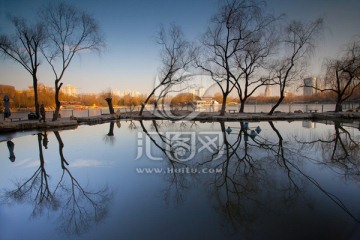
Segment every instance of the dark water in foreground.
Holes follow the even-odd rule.
[[[25,239],[360,239],[360,166],[359,149],[360,137],[359,130],[348,124],[334,123],[290,122],[251,122],[247,124],[238,122],[212,123],[155,121],[137,122],[121,121],[92,126],[81,126],[74,130],[65,130],[57,132],[44,132],[10,139],[10,135],[1,137],[9,140],[0,142],[0,240]],[[229,125],[232,131],[229,135],[226,131]]]

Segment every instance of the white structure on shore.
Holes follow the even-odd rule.
[[[128,89],[123,91],[121,91],[117,89],[110,89],[111,95],[121,97],[128,96],[132,97],[136,97],[142,95],[141,93],[137,91],[133,91]]]
[[[272,95],[272,91],[271,86],[267,85],[265,89],[265,97],[270,97]]]
[[[305,120],[303,121],[302,122],[302,126],[305,128],[315,128],[316,127],[316,123],[311,121]]]
[[[74,96],[75,98],[78,94],[77,91],[77,87],[76,87],[72,85],[68,84],[64,86],[61,90],[65,95]]]
[[[203,97],[205,92],[205,88],[201,86],[202,87],[193,88],[195,87],[189,87],[188,89],[188,93],[190,93],[196,96]]]
[[[110,89],[111,95],[114,96],[121,96],[121,92],[117,89]]]
[[[315,77],[309,77],[311,78],[306,78],[304,79],[303,94],[304,95],[310,96],[314,94],[317,94],[318,90],[315,88],[318,88],[317,78]]]

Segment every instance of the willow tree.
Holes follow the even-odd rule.
[[[140,117],[143,113],[144,109],[146,105],[149,101],[155,94],[159,90],[161,91],[160,96],[164,97],[164,95],[168,89],[170,89],[172,85],[178,84],[184,80],[184,76],[180,73],[186,70],[190,65],[193,59],[193,55],[191,53],[191,44],[185,40],[184,35],[180,27],[175,24],[171,24],[168,30],[162,26],[158,32],[157,41],[161,48],[160,54],[162,63],[160,69],[159,78],[155,86],[144,102],[139,112]]]
[[[62,80],[65,73],[75,56],[81,52],[98,51],[103,47],[104,43],[103,39],[100,33],[97,21],[89,14],[65,2],[57,2],[53,3],[49,3],[39,14],[44,22],[48,36],[48,44],[41,49],[46,60],[50,65],[55,78],[55,103],[56,107],[53,117],[53,121],[57,120],[59,116],[60,104],[59,96],[60,90],[63,84]]]
[[[327,69],[326,72],[325,81],[326,87],[319,91],[329,91],[335,93],[336,97],[336,104],[335,111],[337,112],[342,111],[342,106],[343,102],[349,99],[353,95],[356,90],[360,88],[360,40],[358,39],[350,44],[339,58],[330,60],[326,64]]]
[[[315,41],[323,25],[323,20],[320,18],[308,24],[297,21],[293,21],[286,26],[283,32],[280,42],[281,52],[282,56],[279,57],[270,64],[270,73],[269,82],[279,87],[279,98],[268,114],[272,115],[277,107],[279,106],[285,97],[285,92],[292,82],[297,81],[303,70],[304,63],[315,48]]]
[[[261,86],[265,84],[262,78],[256,78],[257,73],[267,58],[271,55],[272,51],[276,44],[276,36],[273,28],[278,18],[265,13],[265,5],[251,0],[231,0],[224,3],[219,9],[218,13],[212,18],[210,26],[204,36],[202,42],[203,47],[198,61],[197,66],[210,75],[221,90],[223,97],[220,115],[224,115],[228,95],[235,89],[238,93],[241,105],[239,111],[243,113],[246,100]]]
[[[38,86],[38,68],[40,64],[40,49],[46,40],[46,36],[43,24],[38,23],[31,25],[27,24],[26,20],[22,18],[12,17],[11,21],[15,28],[15,34],[8,35],[4,34],[0,34],[0,52],[5,56],[13,60],[19,64],[31,75],[32,79],[34,95],[34,103],[36,114],[39,117],[39,113],[38,92],[37,90]]]

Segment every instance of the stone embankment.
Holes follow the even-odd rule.
[[[78,123],[76,120],[72,120],[68,118],[63,118],[65,119],[60,119],[57,121],[53,121],[49,120],[45,122],[40,122],[37,120],[23,120],[11,121],[7,119],[5,120],[0,121],[0,132],[22,131],[30,130],[34,130],[55,129],[60,129],[72,127],[77,127]]]
[[[144,112],[143,116],[139,116],[137,112],[132,112],[119,115],[117,114],[109,115],[111,114],[87,117],[80,117],[62,118],[56,121],[52,121],[49,119],[45,123],[34,120],[21,120],[11,121],[8,119],[4,120],[0,120],[0,132],[22,131],[29,130],[42,130],[46,129],[50,130],[61,129],[71,127],[75,128],[81,124],[99,124],[105,122],[124,119],[129,120],[150,120],[167,119],[175,121],[177,120],[206,121],[267,121],[278,121],[282,120],[286,121],[305,120],[321,121],[322,120],[347,121],[360,120],[360,113],[356,112],[342,112],[338,113],[334,112],[314,113],[275,113],[272,115],[267,115],[267,113],[227,113],[223,116],[219,116],[219,113],[215,112],[207,112],[193,113],[185,111],[171,112],[171,116],[166,116],[159,114],[155,114],[148,112]]]

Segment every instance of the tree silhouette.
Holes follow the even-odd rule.
[[[246,124],[240,123],[238,128],[232,127],[233,131],[229,134],[226,130],[224,122],[220,122],[220,128],[224,138],[223,145],[220,145],[218,151],[225,151],[220,159],[214,160],[215,153],[211,159],[201,162],[199,166],[214,166],[223,170],[219,172],[213,177],[213,185],[214,187],[212,196],[217,200],[217,208],[219,213],[223,215],[228,223],[226,231],[232,236],[245,228],[247,233],[255,231],[252,227],[259,217],[268,212],[273,212],[277,209],[289,209],[298,204],[299,200],[307,202],[307,205],[311,206],[313,200],[305,194],[307,189],[306,185],[310,185],[314,187],[347,214],[356,222],[360,222],[359,220],[345,204],[340,197],[325,189],[316,179],[305,172],[301,167],[301,163],[307,160],[312,161],[312,158],[306,155],[309,150],[301,146],[299,148],[295,147],[293,141],[285,140],[273,122],[269,122],[270,128],[274,133],[268,137],[262,136],[259,134],[255,137],[250,134]],[[284,181],[274,180],[273,171],[283,173]],[[310,142],[305,144],[310,147],[313,142]],[[283,204],[281,208],[278,207],[279,203]],[[326,165],[332,167],[330,163]],[[265,196],[272,196],[271,198]]]
[[[349,99],[360,86],[360,40],[358,39],[349,45],[342,55],[337,59],[328,60],[326,64],[327,70],[326,69],[325,82],[326,86],[323,88],[319,88],[320,91],[327,91],[335,93],[336,97],[336,104],[335,111],[337,112],[342,111],[342,106],[343,102]]]
[[[280,41],[285,51],[284,56],[279,57],[270,64],[270,70],[269,77],[265,78],[272,84],[279,87],[279,98],[269,112],[269,116],[273,114],[277,107],[281,104],[285,97],[286,90],[292,82],[299,80],[299,78],[303,72],[302,66],[309,55],[313,51],[315,47],[314,43],[316,38],[323,26],[323,20],[320,18],[307,25],[301,22],[295,21],[288,24]]]
[[[39,162],[40,164],[32,176],[25,181],[16,183],[16,188],[13,190],[6,190],[3,198],[5,202],[10,202],[13,200],[20,203],[24,201],[28,201],[32,203],[34,207],[32,213],[33,217],[43,214],[44,210],[57,210],[59,207],[59,201],[55,197],[51,190],[51,186],[49,184],[49,175],[46,170],[44,157],[43,152],[42,140],[43,136],[40,132],[37,135],[39,154]]]
[[[157,120],[152,120],[150,127],[154,132],[150,133],[143,122],[139,120],[141,128],[151,142],[163,153],[163,158],[165,162],[169,166],[163,168],[164,170],[171,169],[171,173],[165,174],[166,180],[169,184],[167,188],[163,190],[163,194],[165,203],[169,205],[170,200],[174,199],[176,206],[184,202],[184,191],[189,188],[189,184],[188,176],[181,171],[189,166],[187,163],[178,161],[174,158],[174,154],[170,139],[161,132],[160,131],[161,126],[165,123],[160,119],[160,125]],[[166,128],[169,126],[165,126]]]
[[[105,143],[110,143],[110,145],[113,145],[116,139],[115,140],[114,134],[114,130],[115,122],[111,121],[109,124],[109,129],[108,133],[104,136],[104,139],[103,137]],[[120,121],[116,121],[118,127],[120,128],[121,126]]]
[[[342,126],[340,122],[334,121],[334,132],[327,135],[321,138],[309,141],[298,139],[297,138],[297,142],[300,143],[305,150],[312,149],[316,149],[322,153],[322,164],[340,169],[345,177],[351,177],[358,178],[360,171],[359,165],[360,163],[358,158],[360,151],[360,141],[359,137],[355,135],[353,136]]]
[[[62,172],[60,179],[52,182],[56,184],[51,184],[51,179],[46,170],[42,144],[46,147],[47,143],[43,138],[44,134],[40,133],[37,134],[39,151],[40,166],[30,178],[21,183],[17,183],[14,190],[5,190],[2,197],[2,202],[10,204],[14,200],[19,203],[25,201],[34,205],[33,211],[31,217],[41,216],[46,209],[50,213],[55,214],[59,212],[59,229],[63,232],[70,235],[80,235],[90,228],[92,225],[100,223],[106,217],[109,205],[113,195],[108,187],[104,187],[97,191],[90,191],[83,187],[73,174],[69,168],[69,164],[66,160],[63,152],[64,144],[58,131],[55,131],[54,134],[59,144],[59,153]]]
[[[275,46],[276,40],[275,32],[273,26],[278,19],[272,15],[266,14],[264,10],[265,4],[252,1],[230,0],[221,5],[216,15],[212,18],[211,25],[208,29],[203,38],[202,43],[203,48],[196,64],[197,66],[211,76],[222,92],[222,106],[220,112],[220,116],[225,114],[227,98],[233,89],[237,90],[240,100],[240,107],[239,112],[243,112],[246,100],[260,87],[267,82],[261,78],[256,78],[256,71],[262,68],[264,63],[271,53]]]
[[[61,81],[65,73],[73,59],[78,53],[95,50],[98,51],[103,47],[104,43],[103,39],[99,31],[98,25],[96,21],[92,16],[85,12],[75,8],[75,7],[65,2],[51,2],[41,11],[40,16],[44,23],[47,34],[49,38],[46,46],[42,48],[42,52],[46,60],[49,64],[53,72],[55,79],[55,102],[56,106],[53,118],[53,122],[59,117],[60,103],[59,96],[60,90],[63,84]]]
[[[62,175],[54,191],[55,196],[59,191],[68,193],[64,199],[64,204],[62,207],[62,211],[59,217],[61,219],[61,223],[60,229],[64,232],[70,234],[75,234],[79,235],[90,228],[95,223],[101,222],[107,216],[109,202],[112,198],[112,194],[107,187],[104,188],[98,191],[87,191],[74,176],[68,167],[69,163],[65,159],[63,152],[64,145],[58,131],[53,131],[59,144],[59,153],[61,161]],[[70,181],[69,185],[66,184],[65,177],[67,176]]]
[[[11,21],[15,28],[16,32],[14,35],[10,35],[0,34],[0,52],[6,56],[10,58],[21,65],[32,76],[32,80],[34,95],[34,103],[36,114],[39,118],[40,115],[39,113],[38,92],[38,68],[40,64],[40,49],[44,44],[46,40],[46,34],[43,23],[37,23],[33,25],[28,25],[25,19],[21,18],[13,17]]]
[[[185,71],[190,65],[192,61],[191,48],[190,44],[184,38],[183,33],[180,27],[174,24],[169,27],[168,31],[162,26],[159,32],[157,38],[157,42],[161,47],[161,54],[162,64],[159,76],[159,81],[151,92],[142,104],[139,114],[141,116],[143,113],[145,106],[158,90],[161,92],[157,95],[163,99],[173,86],[183,82],[186,76],[182,75],[181,71]],[[154,100],[158,102],[158,99]]]

